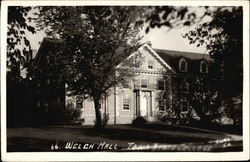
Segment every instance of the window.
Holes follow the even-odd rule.
[[[160,90],[164,90],[165,88],[165,81],[163,80],[159,80],[158,83],[158,89]]]
[[[81,109],[79,108],[83,108],[83,98],[81,97],[77,97],[76,102],[76,108]]]
[[[181,60],[180,58],[179,65],[179,70],[182,72],[187,72],[187,63],[185,59],[183,57]]]
[[[129,110],[130,108],[130,100],[128,99],[123,99],[123,110]]]
[[[208,71],[208,66],[206,62],[202,61],[200,64],[200,72],[203,73],[207,73]]]
[[[123,88],[130,88],[130,79],[128,78],[123,78],[122,83]]]
[[[148,88],[147,81],[147,79],[142,79],[141,82],[141,88]]]
[[[188,110],[188,101],[186,100],[182,100],[181,102],[181,106],[182,110],[180,111],[184,112],[187,112]]]
[[[48,65],[50,62],[50,58],[47,54],[46,59]]]
[[[189,84],[187,82],[183,82],[181,85],[181,93],[183,93],[187,94],[189,91]]]
[[[154,69],[154,62],[152,61],[148,61],[148,69]]]
[[[158,103],[159,107],[160,112],[161,111],[165,111],[165,100],[163,99],[159,99]]]

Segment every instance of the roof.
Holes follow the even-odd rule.
[[[208,54],[197,53],[189,52],[178,51],[161,49],[153,49],[161,58],[177,72],[181,72],[179,70],[179,60],[182,58],[186,59],[186,60],[188,64],[188,72],[191,73],[197,73],[200,68],[199,69],[200,63],[201,61],[205,61],[208,63],[212,61],[212,60]]]
[[[186,73],[199,73],[200,65],[201,61],[211,62],[212,60],[208,54],[197,53],[189,52],[178,51],[161,49],[157,49],[153,48],[149,45],[148,47],[152,50],[157,54],[158,54],[160,58],[176,72],[181,73],[179,70],[179,60],[182,58],[186,59],[186,60],[188,64],[188,72]],[[54,52],[59,51],[62,49],[60,48],[55,48],[61,45],[62,41],[57,39],[49,38],[44,38],[39,49],[35,58],[34,59],[34,64],[32,64],[36,66],[42,61],[40,61],[42,57],[45,57],[44,54],[46,55],[50,52]],[[129,49],[131,53],[132,53],[140,48],[144,43],[139,46]],[[125,50],[122,48],[116,51],[118,54]]]

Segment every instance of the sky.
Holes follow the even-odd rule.
[[[149,41],[152,43],[152,47],[154,48],[161,49],[173,50],[180,51],[193,52],[202,53],[206,53],[206,49],[202,46],[198,48],[193,44],[189,44],[189,41],[181,36],[188,32],[191,28],[189,27],[185,27],[178,29],[171,29],[170,31],[166,28],[163,27],[158,29],[151,29],[150,32],[146,34],[144,29],[141,32],[142,37],[143,35],[142,43],[145,42]],[[37,33],[35,34],[27,33],[27,38],[30,40],[32,48],[38,50],[40,43],[42,40],[46,35],[43,31],[37,31]]]
[[[164,27],[152,29],[150,29],[149,33],[145,34],[145,26],[140,33],[143,37],[143,38],[140,43],[146,43],[144,42],[150,41],[152,45],[153,48],[162,49],[191,52],[202,53],[207,53],[205,47],[201,46],[202,47],[197,47],[193,44],[189,44],[189,43],[188,39],[182,37],[182,36],[194,27],[187,26],[181,28],[168,30],[168,28]],[[34,35],[28,32],[25,34],[27,34],[27,38],[30,40],[32,48],[36,50],[38,50],[40,43],[42,40],[46,35],[43,31],[37,31],[36,35],[35,33]]]

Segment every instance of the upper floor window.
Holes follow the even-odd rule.
[[[148,69],[154,69],[154,62],[152,61],[148,61]]]
[[[180,58],[179,65],[179,70],[182,72],[187,72],[188,64],[187,66],[187,62],[183,57],[181,60]]]
[[[130,88],[130,79],[128,78],[123,78],[122,83],[123,88]]]
[[[141,82],[141,88],[148,88],[148,84],[147,79],[142,79]]]
[[[128,99],[123,99],[123,110],[129,110],[130,108],[130,100]]]
[[[158,89],[160,90],[164,90],[165,88],[165,81],[163,80],[159,80],[158,83]]]
[[[208,71],[208,66],[206,62],[205,61],[201,61],[200,66],[200,72],[203,73],[207,73]]]

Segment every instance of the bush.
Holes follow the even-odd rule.
[[[133,120],[132,125],[139,126],[145,125],[146,121],[143,117],[137,117],[137,118]]]

